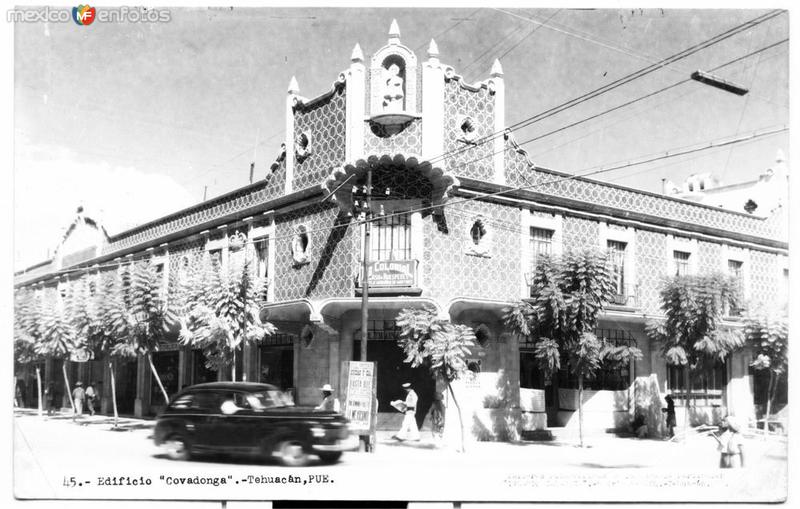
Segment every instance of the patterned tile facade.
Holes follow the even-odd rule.
[[[733,213],[722,209],[706,207],[634,190],[615,187],[599,182],[568,178],[562,175],[538,168],[531,167],[522,155],[510,150],[506,152],[506,179],[508,186],[521,187],[537,192],[650,215],[661,218],[675,220],[745,234],[774,238],[780,233],[775,223],[744,214]]]
[[[597,222],[565,215],[563,223],[563,244],[565,252],[569,250],[596,249],[599,244],[599,223]]]
[[[430,215],[424,219],[424,255],[422,279],[423,286],[430,289],[429,295],[444,303],[455,297],[469,297],[499,300],[513,300],[519,296],[521,267],[519,228],[521,211],[516,208],[470,201],[450,209],[445,213],[447,232],[443,232]],[[464,252],[470,241],[470,228],[478,215],[492,220],[486,224],[491,233],[488,257],[468,255]],[[517,225],[512,228],[506,225]]]
[[[188,229],[223,216],[241,211],[273,199],[283,194],[283,190],[278,194],[273,195],[268,193],[277,192],[275,186],[270,187],[268,181],[256,186],[249,186],[227,196],[212,200],[191,208],[185,212],[164,218],[152,225],[129,230],[104,247],[103,254],[108,254]]]
[[[475,92],[465,89],[460,85],[458,80],[453,79],[446,82],[445,89],[444,119],[445,133],[445,151],[449,155],[447,159],[447,170],[452,174],[481,180],[492,181],[494,170],[492,153],[493,145],[491,141],[477,145],[470,145],[458,140],[463,134],[460,124],[464,117],[468,116],[472,119],[476,134],[476,140],[481,140],[493,134],[494,126],[494,98],[485,87]]]
[[[295,139],[299,138],[302,133],[307,132],[311,133],[310,146],[313,152],[304,161],[296,160],[292,185],[293,190],[299,190],[318,185],[330,174],[332,168],[340,165],[344,162],[346,141],[345,134],[346,127],[345,110],[345,87],[338,87],[333,94],[317,103],[307,107],[300,107],[295,110]]]
[[[357,226],[353,226],[348,218],[338,218],[338,206],[329,204],[307,207],[276,219],[275,301],[281,301],[311,297],[318,299],[337,296],[354,296],[354,278],[358,269],[358,257],[360,232]],[[293,267],[292,243],[295,232],[301,224],[308,230],[309,243],[307,252],[310,263],[297,267]]]
[[[774,304],[780,287],[778,266],[779,260],[779,255],[768,253],[762,251],[750,250],[750,302],[755,305],[763,304],[765,305]]]
[[[421,154],[422,140],[422,120],[414,120],[399,133],[390,137],[380,137],[372,132],[369,122],[365,122],[365,130],[364,145],[365,155],[380,155],[387,154],[392,155],[401,153],[408,157]]]
[[[701,274],[708,274],[720,271],[722,266],[722,245],[718,243],[698,241],[698,272]]]
[[[659,233],[641,230],[637,230],[635,234],[636,257],[637,291],[637,298],[643,312],[648,313],[658,313],[660,306],[659,287],[666,275],[665,255],[666,251],[666,235]]]

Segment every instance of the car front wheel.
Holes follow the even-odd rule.
[[[191,457],[188,443],[184,436],[180,435],[171,435],[164,443],[164,448],[168,457],[173,460],[187,460]]]
[[[275,448],[275,454],[281,463],[286,466],[299,467],[307,465],[310,459],[303,442],[295,439],[279,441]]]
[[[337,462],[341,459],[343,453],[340,450],[335,452],[319,452],[318,455],[322,463],[327,464],[333,464]]]

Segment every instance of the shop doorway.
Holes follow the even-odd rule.
[[[377,395],[379,412],[398,412],[389,403],[394,400],[404,400],[406,395],[401,385],[406,382],[410,382],[419,398],[416,414],[417,424],[421,427],[425,417],[432,403],[435,390],[435,382],[428,367],[411,368],[410,364],[404,362],[405,356],[401,348],[397,343],[398,329],[394,321],[371,320],[367,348],[367,360],[377,363]],[[360,331],[356,331],[353,349],[353,360],[360,361]]]

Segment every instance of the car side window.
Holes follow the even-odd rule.
[[[217,412],[219,411],[219,406],[222,401],[218,393],[210,392],[198,392],[193,395],[191,407],[193,409]]]
[[[244,393],[237,393],[239,392],[233,394],[233,400],[237,407],[250,410],[251,406],[247,399],[248,394]]]
[[[187,409],[192,408],[194,398],[194,394],[184,394],[176,399],[171,405],[172,409],[179,410],[183,410]]]

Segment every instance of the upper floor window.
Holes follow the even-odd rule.
[[[554,230],[532,227],[530,229],[529,245],[531,256],[531,271],[533,273],[542,255],[550,255],[553,251],[553,240]]]
[[[673,251],[673,258],[675,266],[675,275],[680,276],[684,276],[690,274],[690,261],[691,253],[682,251]]]
[[[214,249],[209,251],[209,255],[213,267],[218,267],[222,265],[222,249]]]
[[[371,233],[370,246],[370,260],[375,261],[398,260],[408,260],[412,259],[411,252],[411,237],[409,216],[406,214],[393,214],[374,221]]]
[[[259,277],[264,278],[268,277],[268,238],[263,238],[256,241],[254,247],[255,247],[256,261],[256,276]]]
[[[616,295],[619,297],[625,297],[625,253],[627,244],[624,242],[608,240],[607,243],[609,254],[609,260],[612,266],[612,276],[616,291]],[[622,303],[624,304],[624,299]]]
[[[733,278],[737,287],[737,291],[739,299],[743,298],[744,294],[743,262],[738,260],[728,260],[728,273],[731,278]],[[741,308],[737,306],[732,301],[729,305],[729,316],[737,316],[741,314]]]

